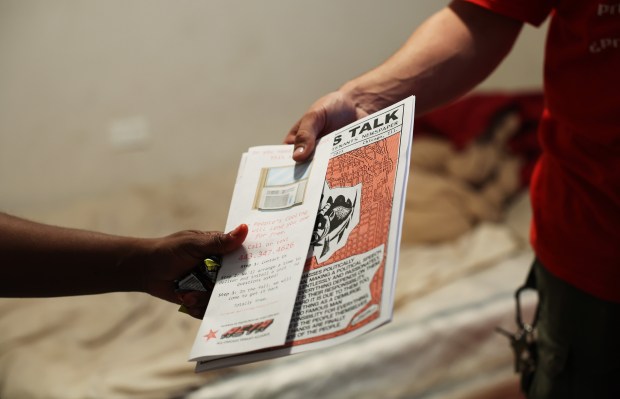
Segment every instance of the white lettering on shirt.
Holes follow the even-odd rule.
[[[599,53],[606,50],[613,49],[618,50],[620,47],[620,38],[601,38],[603,39],[598,39],[594,41],[590,44],[589,49],[591,53]]]
[[[598,5],[597,12],[597,16],[616,15],[620,15],[620,3],[610,4],[603,4],[599,3]]]

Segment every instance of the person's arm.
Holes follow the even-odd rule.
[[[344,84],[340,89],[317,100],[293,127],[284,139],[287,144],[295,144],[294,160],[303,162],[311,155],[317,138],[362,117],[377,111],[410,95],[416,95],[416,114],[420,115],[436,107],[465,94],[490,74],[510,51],[522,27],[521,22],[491,12],[476,5],[460,1],[454,1],[447,7],[432,16],[421,25],[398,51],[381,65],[363,75]]]
[[[184,231],[160,238],[138,238],[109,235],[90,231],[52,226],[29,221],[0,212],[0,297],[41,297],[92,294],[121,291],[137,291],[144,292],[175,303],[184,303],[190,310],[190,314],[198,317],[203,313],[208,298],[202,293],[179,297],[174,291],[174,281],[185,275],[208,255],[218,255],[230,252],[240,247],[247,234],[247,225],[241,225],[228,234],[216,232]]]

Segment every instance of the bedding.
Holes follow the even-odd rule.
[[[540,93],[529,92],[525,93],[478,93],[416,119],[414,129],[414,142],[412,148],[410,182],[408,186],[403,233],[403,243],[423,243],[444,242],[457,238],[482,222],[500,222],[510,201],[528,185],[534,164],[541,151],[535,136],[537,125],[542,110],[543,100]]]
[[[497,325],[514,329],[513,290],[525,279],[532,256],[527,240],[530,212],[525,185],[531,156],[536,152],[528,132],[535,120],[528,113],[536,97],[500,95],[477,96],[470,104],[489,104],[481,117],[502,129],[482,129],[486,134],[472,134],[488,124],[477,121],[474,128],[462,122],[467,138],[446,131],[446,115],[434,114],[416,121],[412,166],[399,265],[393,322],[359,338],[328,349],[195,375],[192,363],[185,362],[200,322],[178,312],[176,306],[136,292],[61,298],[21,299],[0,299],[0,397],[29,399],[116,398],[286,398],[309,397],[342,398],[519,398],[516,379],[512,371],[512,355],[506,339],[493,331]],[[125,235],[157,236],[188,228],[221,230],[230,198],[225,193],[231,193],[235,170],[215,175],[205,174],[146,187],[136,187],[96,198],[79,200],[58,209],[26,209],[18,215],[43,222]],[[498,114],[511,117],[497,123]],[[529,105],[519,109],[520,100]]]
[[[310,397],[335,398],[519,398],[518,382],[512,370],[512,355],[504,338],[494,332],[495,327],[501,325],[511,329],[512,323],[514,282],[524,280],[531,257],[530,253],[522,253],[502,260],[489,269],[455,281],[403,305],[396,311],[393,322],[357,339],[329,349],[270,361],[249,370],[241,369],[215,380],[187,396],[188,399],[241,398],[306,398]]]
[[[3,332],[0,347],[1,398],[162,398],[180,396],[191,398],[268,398],[313,397],[341,398],[458,397],[499,387],[516,395],[516,381],[511,371],[512,357],[506,339],[494,333],[495,326],[514,327],[512,294],[518,283],[524,280],[532,255],[511,229],[503,225],[484,224],[449,244],[412,246],[402,250],[393,322],[371,333],[336,347],[254,364],[195,375],[186,358],[199,322],[175,311],[176,307],[144,295],[129,293],[53,299],[5,299],[0,302],[0,328]]]

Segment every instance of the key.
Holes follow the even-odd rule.
[[[509,339],[514,356],[514,370],[518,373],[526,372],[533,369],[535,356],[534,349],[535,351],[535,345],[532,331],[528,329],[520,329],[516,333],[512,333],[498,326],[495,330]]]

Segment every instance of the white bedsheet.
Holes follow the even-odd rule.
[[[496,326],[513,327],[513,290],[524,280],[532,255],[524,242],[529,218],[529,208],[526,195],[512,207],[508,220],[500,224],[482,224],[456,241],[433,246],[406,247],[402,249],[396,295],[396,310],[393,322],[369,334],[329,349],[203,374],[195,375],[186,359],[199,322],[175,311],[177,306],[137,293],[125,293],[54,299],[1,299],[0,307],[0,397],[40,399],[97,398],[149,399],[179,397],[180,393],[200,387],[187,395],[186,399],[227,398],[411,398],[453,399],[509,398],[516,393],[516,381],[511,371],[512,361],[506,339],[492,332]],[[126,226],[122,232],[135,224],[153,233],[164,225],[169,230],[186,223],[185,218],[151,218],[158,213],[148,210],[131,219],[121,212],[103,212],[106,208],[97,203],[78,209],[76,219],[86,223],[77,227],[100,229],[99,221]],[[119,197],[119,203],[129,204],[125,197]],[[192,219],[203,219],[192,213]],[[110,205],[110,209],[125,209]]]

